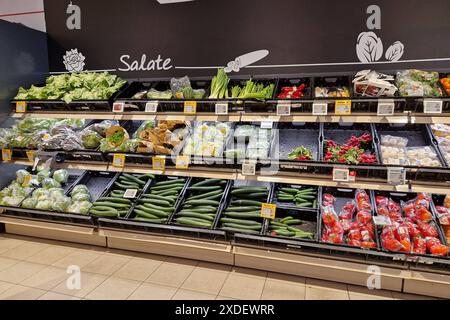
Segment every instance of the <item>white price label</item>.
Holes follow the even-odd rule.
[[[380,116],[389,116],[394,114],[395,106],[394,102],[393,100],[389,100],[385,99],[387,100],[379,100],[378,102],[377,111],[377,115]]]
[[[389,184],[396,185],[401,185],[405,184],[406,178],[406,170],[403,168],[388,168],[387,175],[387,179]]]
[[[243,162],[242,165],[242,173],[243,175],[247,175],[251,176],[255,175],[256,171],[256,163],[254,162]]]
[[[328,108],[328,104],[324,102],[314,102],[312,106],[312,114],[315,115],[327,115]]]
[[[152,102],[147,102],[145,106],[145,112],[148,113],[156,113],[157,111],[158,106],[159,102],[157,101],[150,101]]]
[[[125,104],[126,103],[120,102],[115,102],[113,105],[112,111],[114,112],[118,112],[119,113],[124,112]]]
[[[333,170],[333,181],[340,182],[349,182],[350,178],[350,174],[349,169],[345,169],[335,168]]]
[[[424,104],[424,113],[429,114],[442,114],[443,102],[442,100],[434,99],[424,99],[423,106]]]
[[[215,106],[215,114],[220,115],[227,115],[228,113],[228,103],[226,102],[222,102],[220,103],[216,103]]]
[[[384,216],[380,215],[381,216],[373,216],[373,221],[375,225],[380,226],[389,226],[393,224],[388,216]]]
[[[263,129],[272,129],[273,125],[273,121],[269,120],[265,120],[267,121],[261,121],[261,123],[260,127]]]
[[[277,103],[277,109],[276,111],[278,116],[289,116],[291,113],[291,106],[290,102],[281,101]]]
[[[134,199],[136,196],[138,192],[138,190],[136,189],[126,189],[125,193],[124,194],[123,198],[127,198]]]

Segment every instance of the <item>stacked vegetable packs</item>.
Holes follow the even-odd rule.
[[[189,136],[186,141],[183,151],[183,155],[191,155],[209,157],[221,157],[225,146],[225,142],[230,133],[230,123],[206,123],[198,122],[195,127],[193,135]]]
[[[85,73],[78,73],[64,74],[47,77],[45,86],[41,87],[37,87],[33,85],[28,89],[20,87],[18,93],[15,98],[17,100],[62,100],[68,103],[77,100],[101,100],[108,99],[127,82],[115,75],[108,74],[107,72],[99,73],[93,73],[87,72]]]
[[[246,157],[252,159],[268,159],[269,153],[270,141],[272,137],[272,133],[270,129],[262,129],[258,126],[250,125],[238,125],[233,134],[234,139],[234,143],[232,146],[228,146],[225,155],[228,158],[244,158]]]
[[[442,91],[438,84],[439,80],[439,73],[435,72],[430,72],[412,69],[408,70],[404,70],[397,73],[396,81],[399,91],[402,96],[432,96],[437,97],[442,96]]]
[[[37,176],[31,176],[31,173],[25,170],[18,170],[16,173],[16,179],[11,182],[7,187],[3,188],[0,192],[0,205],[18,207],[23,200],[33,191],[33,186],[39,184]],[[25,180],[31,178],[28,184]]]

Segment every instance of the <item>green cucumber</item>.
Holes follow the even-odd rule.
[[[143,203],[145,204],[141,204],[146,208],[156,210],[160,210],[166,212],[172,212],[174,211],[174,207],[164,207],[151,204],[147,203]]]
[[[201,214],[186,212],[179,212],[177,215],[177,217],[189,217],[201,219],[208,221],[214,222],[214,217],[208,216],[210,215]]]
[[[142,210],[136,209],[133,211],[138,215],[139,215],[153,219],[161,219],[158,216],[148,213]]]
[[[317,199],[314,199],[312,206],[312,208],[316,208],[317,206]]]
[[[303,196],[298,196],[296,197],[297,199],[302,198],[300,199],[310,200],[315,199],[318,197],[311,195],[301,195]]]
[[[260,230],[261,228],[260,226],[252,225],[245,225],[230,223],[224,223],[223,226],[226,227],[242,229],[249,230]]]
[[[141,203],[147,203],[157,205],[169,207],[171,206],[171,202],[165,200],[153,199],[139,199],[138,202]]]
[[[161,224],[166,222],[168,220],[166,219],[149,219],[142,217],[135,217],[133,220],[152,223],[157,223]]]
[[[96,202],[99,201],[114,202],[118,203],[129,204],[131,205],[131,201],[129,199],[119,198],[103,197],[101,197],[97,199]]]
[[[203,227],[211,227],[212,223],[199,220],[198,220],[194,218],[182,217],[178,217],[180,218],[176,218],[175,221],[180,224]]]
[[[187,211],[201,213],[215,213],[217,212],[217,208],[211,207],[201,207],[187,208],[183,207],[181,211]]]
[[[222,218],[219,220],[223,223],[232,223],[244,225],[252,225],[261,227],[262,225],[261,223],[251,220],[240,219],[228,218]]]
[[[146,182],[139,179],[132,175],[126,173],[122,173],[121,177],[123,177],[130,181],[132,181],[138,184],[139,185],[144,186]]]
[[[198,199],[202,199],[206,197],[218,195],[222,195],[223,193],[223,191],[221,190],[215,190],[217,191],[213,191],[193,196],[189,196],[189,199],[193,199],[194,200]]]
[[[220,190],[224,189],[220,186],[201,186],[197,187],[189,187],[188,190],[192,192],[192,191],[196,191],[207,192]]]
[[[155,179],[155,176],[152,174],[147,173],[145,174],[134,175],[139,179],[143,179],[147,180],[147,181],[151,179]]]
[[[308,189],[303,189],[299,190],[298,194],[299,193],[313,192],[317,192],[317,190],[313,188],[306,188]]]
[[[280,223],[284,223],[285,221],[295,219],[293,217],[289,216],[286,217],[280,220]]]
[[[219,201],[211,200],[188,200],[184,203],[186,204],[195,205],[206,205],[217,206],[221,203]]]
[[[231,205],[242,206],[256,206],[261,207],[262,203],[263,202],[252,200],[233,200],[232,202],[231,200]]]
[[[157,200],[167,201],[171,203],[174,203],[176,199],[177,198],[171,197],[166,197],[155,195],[149,195],[145,194],[145,196],[144,194],[140,200],[154,199]]]
[[[168,185],[185,183],[185,179],[172,179],[174,180],[170,180],[160,181],[154,184],[154,186],[160,186],[164,185],[166,186]]]
[[[168,217],[169,215],[169,213],[158,210],[151,209],[143,206],[141,205],[137,206],[135,208],[157,216],[160,217]]]
[[[258,207],[256,206],[240,207],[230,206],[225,210],[230,211],[239,212],[243,212],[256,211],[261,210],[261,206]]]
[[[281,190],[281,191],[286,193],[295,195],[299,190],[299,189],[285,187],[278,189]]]
[[[271,220],[270,225],[282,227],[287,227],[284,223],[275,221],[272,221]]]
[[[151,187],[152,192],[153,191],[168,190],[176,188],[183,188],[184,184],[177,183],[169,186],[165,185],[155,186]]]
[[[237,195],[235,196],[242,197],[248,199],[259,199],[266,198],[268,194],[267,192],[260,192],[258,193],[251,193],[239,195]]]
[[[220,183],[221,183],[222,180],[220,179],[207,179],[196,183],[190,186],[192,187],[196,187],[207,186],[216,185]]]
[[[255,234],[260,234],[260,232],[259,231],[251,230],[237,228],[225,227],[220,228],[225,231],[237,233],[243,233],[241,232]]]
[[[103,206],[115,208],[129,208],[130,206],[130,204],[125,204],[112,202],[106,201],[97,201],[92,205],[95,206]]]
[[[118,210],[115,208],[114,208],[107,206],[92,206],[91,208],[96,210],[99,211],[113,211],[117,213],[118,213]]]
[[[296,206],[299,207],[310,207],[312,206],[312,202],[303,202],[301,203],[297,203]]]
[[[137,186],[133,185],[124,184],[117,182],[115,182],[114,185],[119,188],[122,189],[136,189],[140,190],[141,189]]]
[[[281,229],[276,229],[272,231],[278,234],[277,235],[288,237],[290,237],[295,236],[295,232],[285,230]]]
[[[92,209],[88,212],[91,214],[96,215],[94,216],[111,217],[118,217],[118,212],[106,211],[101,211],[90,208]]]
[[[256,218],[261,218],[260,216],[260,212],[250,212],[252,213],[246,212],[226,212],[222,213],[227,217],[234,218],[251,218],[249,219]]]
[[[203,198],[201,199],[204,200],[220,200],[222,198],[223,194],[218,194],[220,195],[211,196]],[[189,199],[191,199],[190,197]]]
[[[255,193],[263,193],[268,191],[267,188],[250,187],[246,187],[246,188],[239,189],[235,189],[231,191],[231,194],[234,195],[250,194]]]
[[[151,192],[151,195],[166,196],[178,196],[180,190],[167,190],[169,191],[157,192]]]
[[[284,222],[284,224],[289,225],[298,225],[302,224],[302,221],[299,219],[290,219],[292,220],[288,220]]]

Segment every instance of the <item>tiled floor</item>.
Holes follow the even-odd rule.
[[[384,290],[373,291],[366,288],[338,283],[216,264],[162,256],[124,251],[60,242],[1,234],[0,239],[0,299],[40,299],[44,300],[111,299],[219,299],[227,300],[234,299],[295,299],[299,300],[310,299],[431,299],[427,297],[402,294]],[[72,270],[77,267],[81,269],[80,287],[76,288],[77,280],[73,273],[68,273],[68,268]]]

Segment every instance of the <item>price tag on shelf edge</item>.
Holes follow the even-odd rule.
[[[215,104],[215,114],[218,115],[227,115],[229,110],[228,106],[228,102],[220,102]]]
[[[113,155],[113,160],[112,164],[114,167],[123,168],[125,165],[125,154],[119,154],[117,153]]]
[[[351,100],[336,100],[335,103],[335,114],[338,115],[350,115],[351,113]]]
[[[26,175],[28,176],[24,176],[24,180],[22,184],[23,187],[27,187],[29,186],[32,179],[32,176],[30,175]]]
[[[188,156],[178,155],[176,158],[176,169],[188,169],[190,162],[190,156]]]
[[[262,218],[275,219],[276,210],[276,206],[275,204],[267,203],[263,203],[261,206],[261,210],[260,215]]]
[[[164,170],[165,168],[165,163],[166,157],[164,156],[155,156],[153,157],[152,158],[152,166],[153,170]]]
[[[394,101],[389,99],[380,99],[379,101],[378,99],[377,114],[379,116],[389,116],[394,114],[395,106]]]
[[[145,106],[145,112],[148,113],[156,113],[157,111],[158,106],[159,102],[157,101],[150,101],[152,102],[147,102]]]
[[[11,161],[12,157],[12,153],[11,149],[2,149],[2,160],[5,161]]]
[[[27,157],[30,162],[33,162],[35,157],[35,152],[31,150],[30,151],[26,151],[26,153]]]
[[[124,112],[125,104],[126,103],[120,102],[117,102],[113,103],[113,105],[112,112],[119,113],[120,113]]]
[[[278,116],[290,116],[291,112],[291,103],[289,102],[283,101],[279,101],[277,104],[276,111]]]
[[[273,121],[271,120],[263,120],[265,121],[261,121],[260,128],[263,129],[272,129],[273,125]]]
[[[388,216],[384,216],[380,215],[381,216],[373,216],[373,221],[375,225],[380,226],[389,226],[393,224]]]
[[[394,167],[396,168],[388,168],[387,173],[387,180],[389,184],[396,185],[401,185],[405,184],[406,180],[406,171],[404,168],[398,167]]]
[[[16,113],[25,113],[27,109],[27,103],[24,101],[17,101],[16,104]]]
[[[315,115],[327,115],[328,107],[328,103],[324,102],[313,102],[312,109],[312,114]]]
[[[123,197],[124,198],[134,199],[136,196],[138,192],[138,189],[126,189],[126,190]]]
[[[243,175],[247,175],[251,176],[255,175],[256,171],[256,162],[248,161],[244,161],[242,164],[242,173]]]
[[[443,101],[438,99],[424,99],[423,105],[424,107],[424,113],[427,114],[441,114],[442,112],[443,105]]]
[[[332,177],[333,181],[340,182],[348,182],[352,179],[350,177],[350,173],[349,169],[335,168],[334,167]]]
[[[196,114],[197,108],[197,102],[195,101],[185,101],[184,104],[184,113],[187,114]]]

